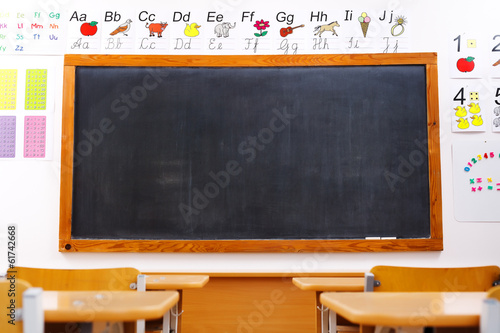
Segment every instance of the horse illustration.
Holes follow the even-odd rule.
[[[314,31],[317,31],[315,35],[319,35],[320,38],[321,36],[321,34],[325,31],[331,31],[333,35],[338,36],[335,30],[333,29],[336,27],[340,27],[340,26],[337,21],[335,21],[325,25],[321,25],[314,28]]]

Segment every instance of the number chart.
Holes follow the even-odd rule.
[[[25,110],[46,110],[47,84],[47,69],[26,69],[26,78],[25,101]]]
[[[16,130],[16,116],[0,116],[0,158],[14,158],[15,156]]]
[[[17,85],[17,69],[0,69],[0,110],[16,110]]]
[[[24,139],[24,158],[45,158],[46,134],[46,116],[25,116]]]

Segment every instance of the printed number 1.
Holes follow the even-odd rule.
[[[459,35],[453,40],[456,41],[457,41],[457,52],[460,52],[460,44],[461,36]]]

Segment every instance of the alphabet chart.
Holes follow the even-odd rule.
[[[466,222],[500,221],[500,210],[496,209],[500,198],[500,141],[461,141],[453,144],[453,170],[455,217],[457,221]]]
[[[284,10],[260,8],[237,9],[227,11],[220,8],[198,6],[194,8],[163,8],[152,6],[137,8],[124,6],[114,9],[110,8],[105,10],[80,4],[67,12],[65,19],[68,32],[66,53],[177,54],[223,54],[236,52],[246,54],[300,54],[323,53],[391,53],[404,52],[409,49],[409,39],[411,27],[407,11],[401,6],[389,9],[384,6],[356,8],[351,6],[323,9]]]

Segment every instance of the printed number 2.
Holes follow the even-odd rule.
[[[466,98],[464,96],[464,88],[462,87],[456,95],[453,100],[456,101],[458,101],[463,105]],[[500,91],[500,87],[497,91],[497,95]]]
[[[500,52],[500,43],[497,44],[497,46],[496,44],[492,50],[492,52]],[[500,35],[495,35],[493,38],[494,41],[497,37],[500,37]]]

